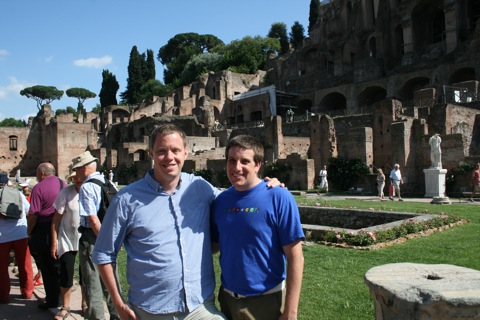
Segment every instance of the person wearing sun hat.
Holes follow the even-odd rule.
[[[91,256],[101,224],[98,218],[97,213],[100,208],[101,198],[101,187],[94,183],[85,183],[90,180],[95,179],[105,184],[105,179],[104,175],[97,171],[97,163],[98,159],[91,154],[90,151],[86,151],[72,159],[72,169],[83,183],[79,190],[79,200],[80,228],[81,235],[79,245],[79,256],[80,268],[82,276],[82,284],[85,289],[85,297],[87,305],[86,314],[83,315],[87,319],[104,319],[103,295],[106,290],[104,291],[100,276],[91,259]],[[110,315],[110,319],[120,319],[107,293],[105,295],[107,305]]]
[[[26,179],[24,182],[19,184],[19,185],[21,188],[22,192],[25,196],[28,202],[30,202],[31,193],[31,189],[30,184],[31,179]]]

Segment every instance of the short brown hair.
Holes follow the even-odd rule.
[[[231,147],[237,146],[242,149],[249,150],[253,150],[254,154],[254,160],[255,164],[263,163],[264,155],[264,148],[261,142],[256,138],[252,136],[248,135],[238,135],[228,141],[226,147],[225,156],[228,160],[228,154]]]
[[[151,133],[149,139],[149,145],[150,151],[152,151],[157,135],[163,136],[175,133],[179,134],[179,135],[182,139],[184,143],[184,147],[186,147],[186,135],[184,131],[175,125],[173,124],[161,124],[163,125],[156,126]]]

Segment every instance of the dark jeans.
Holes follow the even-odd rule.
[[[46,302],[49,307],[57,307],[59,304],[60,289],[59,284],[59,268],[57,260],[53,259],[50,252],[51,246],[51,222],[45,222],[39,223],[37,222],[29,240],[29,245],[31,254],[34,258],[36,263],[42,274],[43,281],[46,294]]]

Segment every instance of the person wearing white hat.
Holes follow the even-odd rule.
[[[100,208],[101,198],[101,187],[94,183],[86,183],[90,180],[96,179],[105,184],[105,179],[104,175],[97,171],[97,158],[92,155],[90,151],[86,151],[72,159],[72,168],[78,177],[83,183],[79,190],[79,199],[80,229],[81,235],[79,245],[79,259],[83,285],[85,289],[85,298],[87,305],[86,314],[84,314],[85,319],[104,319],[103,295],[105,295],[107,305],[110,315],[110,319],[120,319],[110,299],[106,290],[103,290],[103,285],[100,276],[91,259],[91,255],[101,226],[97,213]]]
[[[20,188],[21,186],[22,191],[28,202],[30,202],[31,192],[32,187],[30,185],[31,179],[26,179],[24,182],[19,184]]]

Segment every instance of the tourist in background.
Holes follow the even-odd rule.
[[[31,180],[33,179],[26,179],[24,182],[19,184],[21,188],[21,190],[25,197],[28,202],[30,203],[31,194],[33,187],[31,183],[32,182]],[[37,266],[37,273],[34,277],[33,279],[34,283],[34,286],[38,286],[43,285],[43,281],[42,279],[41,272]]]
[[[472,191],[471,196],[469,200],[472,202],[474,202],[474,198],[477,192],[480,192],[480,163],[477,163],[473,172],[472,173]]]
[[[401,199],[400,188],[401,184],[403,184],[403,181],[401,173],[399,164],[395,164],[393,170],[391,171],[389,176],[390,180],[390,185],[394,187],[395,192],[398,196],[399,201],[403,201],[402,197]],[[393,201],[393,195],[388,198]]]
[[[293,110],[290,107],[287,112],[287,122],[288,122],[292,123],[294,118],[294,114],[295,114]]]
[[[72,159],[72,167],[79,179],[84,181],[79,190],[79,202],[80,224],[79,230],[81,234],[79,246],[79,259],[82,281],[82,285],[85,289],[85,298],[87,305],[84,316],[87,319],[105,319],[103,300],[103,296],[105,296],[111,320],[116,319],[120,319],[107,291],[103,283],[100,278],[100,274],[92,261],[92,253],[96,243],[96,239],[102,224],[97,215],[102,201],[102,191],[100,186],[94,183],[86,183],[90,180],[95,179],[103,183],[105,182],[105,176],[97,171],[97,158],[93,157],[89,151],[86,151]]]
[[[260,141],[252,136],[242,135],[235,137],[228,142],[226,148],[226,173],[233,186],[223,192],[216,198],[212,212],[212,241],[221,252],[220,259],[222,285],[219,292],[219,302],[223,313],[230,319],[236,320],[251,319],[273,320],[282,319],[297,319],[298,307],[302,281],[304,262],[302,244],[304,237],[297,204],[294,198],[288,190],[281,188],[268,188],[266,184],[258,175],[264,156],[264,148]]]
[[[385,199],[384,198],[385,176],[382,169],[378,168],[380,169],[377,169],[377,176],[376,180],[377,184],[378,195],[380,199],[381,200]]]
[[[325,164],[322,169],[319,172],[319,191],[326,190],[324,191],[328,193],[328,184],[327,175],[328,175],[327,171],[327,167]]]
[[[57,308],[59,304],[60,289],[59,284],[59,274],[57,261],[53,259],[50,253],[51,243],[51,226],[55,211],[53,204],[60,191],[67,185],[64,181],[55,176],[55,169],[52,164],[44,162],[37,166],[36,177],[39,182],[32,191],[29,213],[27,217],[28,225],[28,232],[30,236],[29,245],[31,253],[42,275],[46,295],[45,301],[38,306],[42,309]]]
[[[0,190],[4,199],[10,198],[17,207],[21,209],[21,215],[19,219],[4,218],[0,216],[0,304],[9,304],[9,295],[11,286],[8,267],[10,251],[13,250],[15,257],[19,274],[19,284],[22,298],[26,299],[30,299],[34,290],[32,261],[28,244],[27,225],[26,213],[29,211],[29,204],[25,197],[22,193],[15,189],[8,187],[8,175],[5,173],[0,173]]]
[[[79,212],[79,203],[78,192],[82,184],[82,180],[73,172],[66,178],[68,182],[74,182],[74,184],[70,185],[63,189],[57,197],[53,205],[56,210],[51,229],[52,235],[51,255],[53,259],[58,259],[60,267],[60,291],[63,303],[59,311],[55,317],[55,319],[61,320],[67,317],[70,313],[70,305],[71,289],[73,285],[75,262],[79,244],[79,234],[78,230],[80,217]]]
[[[30,185],[31,179],[26,179],[23,183],[19,183],[19,185],[21,188],[21,190],[24,195],[29,203],[30,203],[31,191],[34,188]]]

